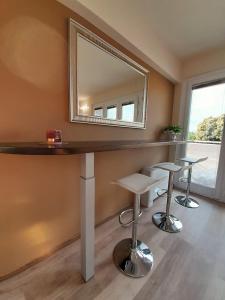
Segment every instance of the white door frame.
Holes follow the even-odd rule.
[[[178,122],[183,129],[185,135],[184,138],[187,139],[187,130],[189,126],[189,120],[191,104],[191,100],[192,86],[200,84],[225,78],[225,69],[207,73],[196,76],[183,81],[181,84],[181,90],[179,110]],[[218,193],[217,191],[220,187],[216,183],[216,188],[205,187],[192,183],[192,191],[198,194],[212,198],[215,198]],[[185,145],[180,145],[180,147],[176,147],[175,159],[179,159],[185,155]],[[221,182],[221,177],[223,172],[221,170],[222,165],[219,163],[217,175],[217,182]],[[176,177],[175,187],[176,186],[179,188],[184,188],[184,184],[179,182]],[[220,158],[220,162],[225,160],[225,154],[221,150]],[[225,134],[224,132],[222,141],[221,146],[222,148],[222,143],[225,144]],[[223,148],[225,147],[223,144]]]

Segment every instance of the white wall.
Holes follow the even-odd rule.
[[[202,74],[223,69],[225,69],[225,46],[223,49],[219,49],[213,50],[200,54],[194,56],[184,61],[182,67],[182,79],[193,77],[193,76]]]

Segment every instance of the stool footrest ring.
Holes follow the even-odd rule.
[[[127,209],[121,212],[119,216],[119,222],[122,226],[127,227],[133,223],[134,221],[134,219],[131,220],[127,222],[123,222],[122,217],[123,219],[123,216],[129,213],[133,213],[133,208],[129,209]],[[138,216],[138,218],[141,217],[142,213],[141,209]]]
[[[166,193],[167,195],[168,190],[166,189],[159,189],[159,191],[158,189],[156,193],[158,197],[164,197],[165,195]]]
[[[180,182],[186,183],[188,180],[189,179],[185,177],[181,177],[177,180]]]

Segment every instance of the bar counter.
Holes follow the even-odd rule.
[[[88,141],[76,142],[70,141],[59,144],[49,144],[42,142],[16,142],[0,143],[0,153],[10,154],[31,155],[69,155],[78,154],[99,152],[121,150],[154,147],[163,146],[167,146],[187,143],[184,141],[148,141],[144,140],[140,141],[131,141]]]
[[[185,144],[187,141],[154,141],[140,140],[138,141],[100,141],[64,142],[61,144],[50,145],[43,142],[16,142],[0,143],[0,153],[4,154],[25,155],[72,155],[81,154],[81,172],[80,176],[81,190],[80,200],[81,202],[81,273],[85,281],[87,281],[95,275],[95,254],[94,250],[95,246],[95,186],[94,163],[94,153],[97,152],[111,151],[142,148],[168,146],[175,146],[179,144]]]

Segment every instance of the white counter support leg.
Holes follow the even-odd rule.
[[[86,282],[92,277],[94,276],[95,260],[94,258],[95,254],[95,188],[94,165],[94,153],[86,153],[82,155],[81,176],[81,272],[83,277]]]

